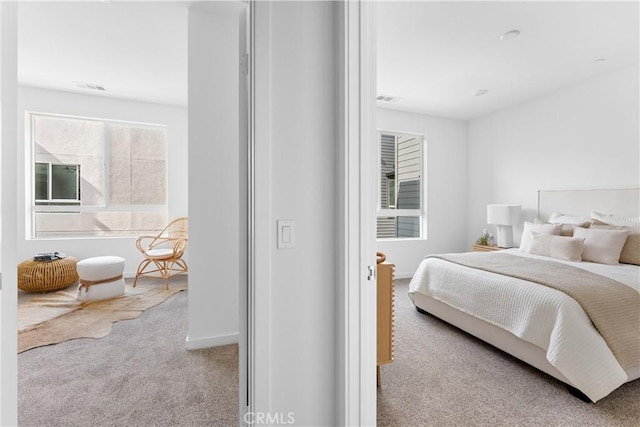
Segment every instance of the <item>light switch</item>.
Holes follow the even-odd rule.
[[[295,245],[294,220],[277,220],[277,248],[281,249],[284,248],[293,248]]]

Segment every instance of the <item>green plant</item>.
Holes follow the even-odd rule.
[[[493,237],[491,233],[487,233],[487,232],[488,231],[484,230],[481,236],[477,239],[476,244],[482,245],[486,246],[491,244],[493,241]]]

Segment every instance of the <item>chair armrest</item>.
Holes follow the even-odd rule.
[[[188,240],[187,238],[178,238],[173,240],[175,240],[173,247],[173,249],[174,255],[178,256],[182,256],[183,253],[186,248]]]
[[[161,242],[158,240],[162,239],[157,236],[145,235],[144,235],[137,238],[135,243],[137,248],[143,253],[147,250],[152,248]],[[145,241],[150,241],[145,247],[144,243]]]

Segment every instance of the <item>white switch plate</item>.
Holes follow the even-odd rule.
[[[295,229],[293,220],[277,220],[277,248],[280,249],[287,248],[291,248],[295,247]]]

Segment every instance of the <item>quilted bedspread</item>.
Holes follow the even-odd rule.
[[[573,384],[595,402],[609,394],[629,379],[627,374],[580,304],[564,292],[523,279],[467,267],[434,257],[427,257],[421,264],[411,281],[409,293],[410,299],[414,293],[421,293],[506,330],[518,337],[545,350],[547,360]],[[638,266],[607,266],[590,263],[561,262],[590,270],[620,282],[636,291],[639,286]],[[511,250],[511,254],[533,258],[541,258]],[[640,365],[639,359],[633,368]]]

